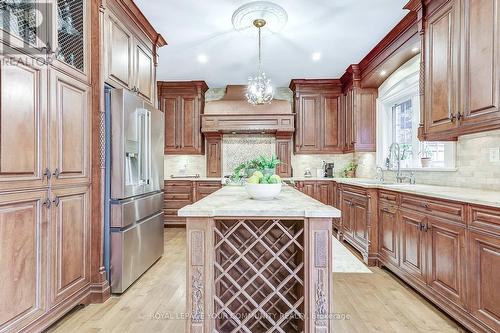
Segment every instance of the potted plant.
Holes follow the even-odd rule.
[[[347,178],[355,178],[356,176],[356,170],[358,166],[357,162],[351,161],[341,173],[342,177]]]
[[[282,162],[274,155],[270,158],[266,158],[265,156],[261,156],[257,159],[258,169],[265,175],[271,175],[275,174],[276,166]]]
[[[421,164],[423,168],[429,167],[431,163],[432,159],[432,152],[429,147],[425,146],[422,149],[419,154],[421,155]]]
[[[252,176],[254,172],[258,170],[259,168],[259,161],[258,159],[255,159],[245,162],[245,171],[247,178]]]

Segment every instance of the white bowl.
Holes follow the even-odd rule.
[[[246,191],[250,197],[256,200],[272,200],[280,194],[282,185],[281,183],[277,184],[259,184],[245,183],[245,187]]]

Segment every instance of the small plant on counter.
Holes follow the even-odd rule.
[[[341,176],[344,178],[355,178],[356,170],[358,166],[357,162],[351,161],[341,173]]]
[[[255,171],[260,171],[264,174],[268,174],[271,175],[275,173],[275,167],[282,162],[274,155],[269,158],[261,155],[257,158],[246,162],[245,170],[247,177],[251,177]]]
[[[422,149],[419,153],[421,156],[421,163],[422,167],[429,167],[432,160],[433,151],[426,145],[424,145]]]

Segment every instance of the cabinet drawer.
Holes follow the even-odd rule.
[[[471,226],[487,231],[495,233],[500,233],[500,209],[489,208],[485,207],[473,206],[471,208],[472,211]]]
[[[174,208],[179,209],[186,206],[191,204],[191,202],[189,201],[169,201],[165,202],[165,207],[168,208]]]
[[[165,192],[172,193],[191,193],[192,191],[192,187],[189,183],[189,185],[170,185],[170,184],[165,187]]]
[[[190,202],[192,197],[191,193],[183,193],[171,192],[165,194],[165,200],[168,201],[186,201]]]
[[[385,202],[389,204],[396,204],[397,200],[397,194],[393,192],[391,192],[380,190],[379,193],[379,199],[381,202]]]
[[[165,216],[177,216],[178,210],[177,208],[165,208],[164,211]]]
[[[457,203],[448,202],[435,200],[427,198],[403,195],[401,197],[401,207],[422,212],[425,212],[437,217],[441,217],[459,222],[464,223],[465,209],[464,205]]]

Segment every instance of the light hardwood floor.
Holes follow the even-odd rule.
[[[113,296],[103,304],[94,304],[73,311],[50,328],[47,332],[56,333],[79,332],[83,333],[134,332],[157,332],[180,333],[184,332],[184,321],[180,318],[173,318],[177,313],[182,314],[185,310],[185,229],[165,229],[165,252],[163,257],[120,297]],[[334,273],[334,312],[347,315],[348,319],[334,321],[334,333],[401,332],[407,333],[416,332],[464,332],[456,323],[447,317],[428,302],[385,270],[370,267],[374,274],[352,273]]]

